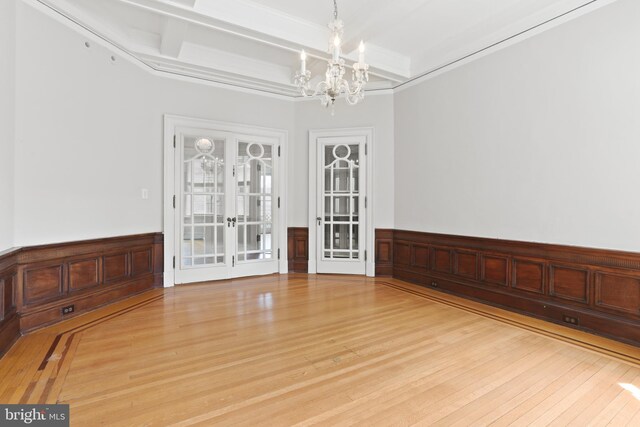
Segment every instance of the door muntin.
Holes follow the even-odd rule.
[[[364,139],[355,137],[318,138],[318,199],[317,268],[318,272],[327,272],[361,274],[365,272],[364,253],[364,239],[365,235],[364,220],[364,191],[365,187]]]
[[[179,254],[181,269],[200,268],[226,264],[225,232],[226,198],[225,158],[226,142],[224,138],[188,132],[182,135],[182,155],[181,170],[182,182],[180,194],[180,243]]]
[[[241,139],[237,144],[236,173],[236,216],[237,220],[236,253],[238,263],[274,260],[273,243],[276,241],[274,237],[275,200],[274,171],[274,154],[277,146],[273,143],[261,142]]]

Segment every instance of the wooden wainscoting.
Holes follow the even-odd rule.
[[[293,272],[308,273],[308,265],[309,229],[306,227],[290,227],[288,230],[288,266],[289,272]],[[375,229],[375,272],[376,276],[391,276],[393,273],[393,229]]]
[[[378,276],[392,276],[393,272],[393,243],[394,229],[375,229],[375,275]]]
[[[289,272],[293,272],[308,273],[308,250],[309,244],[308,231],[308,227],[288,227],[288,252],[287,256],[288,260],[288,268]]]
[[[2,300],[0,315],[0,352],[4,352],[20,334],[47,325],[157,286],[162,286],[163,264],[163,238],[161,233],[144,234],[21,248],[0,257],[0,285]],[[73,313],[63,314],[63,307],[74,306]]]
[[[16,251],[10,251],[0,255],[0,355],[4,354],[20,335],[20,327],[16,307],[16,297],[15,287],[17,274],[16,259]]]
[[[618,251],[500,240],[395,230],[392,234],[393,277],[481,301],[631,343],[640,346],[640,254]]]

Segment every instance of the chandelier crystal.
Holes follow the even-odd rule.
[[[351,84],[344,78],[346,71],[344,59],[340,58],[343,38],[343,23],[338,17],[337,0],[334,0],[334,18],[328,25],[330,32],[328,52],[333,55],[328,61],[327,70],[325,74],[325,79],[312,88],[310,83],[311,77],[310,71],[306,69],[306,53],[303,49],[300,56],[301,66],[295,77],[295,83],[304,97],[318,96],[323,106],[333,106],[337,98],[344,94],[345,101],[352,106],[364,99],[364,87],[368,81],[368,72],[369,66],[364,61],[364,44],[361,40],[359,48],[359,59],[353,66]]]

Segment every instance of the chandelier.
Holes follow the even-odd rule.
[[[354,105],[364,99],[364,87],[368,80],[368,66],[364,61],[364,44],[361,40],[359,47],[359,61],[353,64],[352,78],[351,85],[344,77],[346,71],[344,59],[340,58],[343,33],[343,22],[338,17],[337,0],[334,0],[334,18],[328,25],[330,31],[329,46],[327,52],[333,54],[329,60],[324,80],[320,82],[312,89],[310,81],[311,73],[306,68],[306,54],[303,49],[300,56],[301,66],[295,77],[295,82],[301,93],[305,97],[319,96],[322,105],[326,107],[334,105],[336,99],[343,94],[347,104]]]

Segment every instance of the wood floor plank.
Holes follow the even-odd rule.
[[[431,425],[454,426],[481,425],[639,425],[640,399],[631,390],[640,386],[640,352],[636,348],[395,280],[348,276],[291,274],[269,276],[157,289],[22,337],[0,362],[0,402],[70,403],[72,426],[105,425],[235,425]]]

